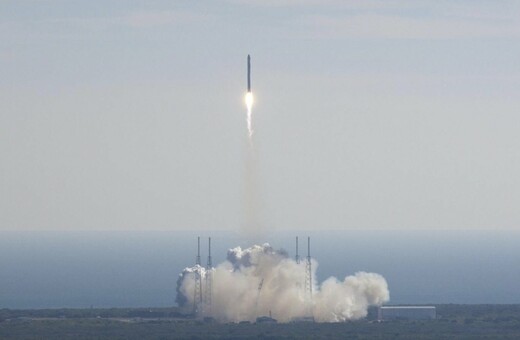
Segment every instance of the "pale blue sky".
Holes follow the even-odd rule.
[[[243,223],[244,172],[247,149],[244,103],[246,55],[253,55],[254,124],[262,223],[269,229],[411,228],[415,229],[486,228],[517,229],[520,221],[520,124],[518,90],[520,83],[520,2],[514,1],[238,1],[0,1],[0,230],[106,229],[223,229],[240,230]]]

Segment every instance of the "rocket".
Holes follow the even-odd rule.
[[[253,133],[252,124],[252,111],[253,99],[253,95],[251,91],[251,59],[249,54],[247,57],[247,92],[245,96],[245,102],[247,109],[247,125],[249,137],[251,139]]]
[[[247,92],[250,93],[251,91],[251,59],[249,54],[247,57]]]

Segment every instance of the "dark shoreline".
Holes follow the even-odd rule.
[[[79,309],[73,308],[20,310],[0,309],[0,339],[9,339],[166,339],[245,338],[258,337],[275,339],[284,338],[342,339],[346,338],[365,339],[441,339],[445,338],[468,339],[520,339],[520,304],[489,304],[481,305],[441,304],[431,304],[437,308],[437,320],[402,320],[383,322],[375,322],[375,310],[371,309],[366,319],[340,323],[323,323],[303,322],[279,324],[235,323],[223,323],[207,322],[181,313],[178,308],[93,308]]]

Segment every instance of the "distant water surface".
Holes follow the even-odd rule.
[[[196,235],[202,236],[202,263],[206,262],[207,235],[213,237],[213,264],[224,261],[227,249],[238,245],[245,246],[251,244],[238,234],[230,232],[118,231],[48,231],[28,232],[0,231],[0,308],[105,307],[162,307],[174,305],[177,275],[185,266],[194,264],[196,253]],[[275,247],[287,250],[290,256],[294,256],[294,235],[300,235],[300,256],[306,256],[306,236],[310,234],[312,242],[312,255],[319,263],[317,280],[322,281],[332,275],[340,279],[359,271],[370,271],[380,273],[388,280],[391,296],[391,303],[400,304],[437,303],[520,303],[518,284],[520,280],[520,248],[518,244],[520,231],[405,231],[351,230],[347,231],[276,232],[262,242],[268,242]]]

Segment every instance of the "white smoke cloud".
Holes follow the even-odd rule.
[[[305,260],[298,264],[283,251],[274,250],[268,243],[261,246],[256,245],[246,249],[236,248],[228,250],[227,260],[220,264],[209,273],[203,268],[198,266],[187,268],[180,274],[177,286],[177,302],[189,312],[195,307],[194,299],[198,296],[195,292],[197,271],[200,271],[203,302],[206,295],[205,279],[208,274],[212,275],[212,293],[211,306],[204,304],[198,306],[197,313],[214,318],[223,322],[254,321],[259,316],[271,315],[280,322],[287,322],[301,318],[312,317],[319,322],[338,322],[366,317],[368,306],[380,305],[389,300],[389,292],[386,280],[380,274],[359,272],[352,276],[347,276],[342,282],[332,276],[320,285],[316,284],[316,270],[318,263],[311,259],[312,277],[312,299],[305,290],[306,268]]]

